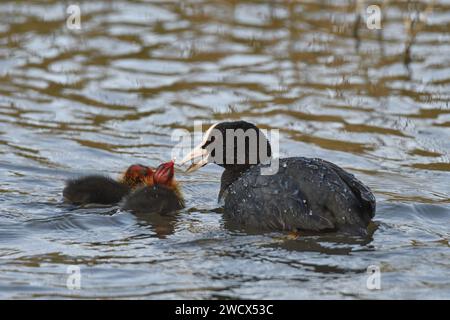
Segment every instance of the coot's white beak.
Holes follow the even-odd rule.
[[[195,148],[181,160],[180,164],[182,165],[190,161],[194,161],[193,162],[188,168],[186,171],[188,173],[195,171],[202,167],[208,163],[210,157],[207,150],[202,148],[202,144]]]
[[[209,139],[211,135],[214,128],[216,127],[217,123],[211,126],[206,132],[201,143],[196,147],[187,155],[181,160],[180,165],[182,165],[190,161],[194,161],[191,165],[186,171],[188,173],[195,171],[202,167],[208,163],[211,157],[207,149],[203,147]]]

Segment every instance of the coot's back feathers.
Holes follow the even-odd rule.
[[[368,225],[371,219],[375,216],[376,208],[376,201],[375,197],[369,188],[366,186],[352,174],[344,170],[338,166],[333,163],[321,159],[317,159],[333,169],[339,176],[349,187],[359,202],[360,208],[362,213],[361,216]]]
[[[341,231],[364,234],[368,224],[375,212],[375,199],[369,189],[353,176],[337,166],[321,159],[312,159],[300,157],[279,159],[279,171],[274,175],[260,175],[261,165],[253,166],[223,191],[225,219],[229,226],[235,226],[239,228],[261,230],[288,230]]]

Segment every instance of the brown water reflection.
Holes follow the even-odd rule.
[[[81,1],[81,31],[66,28],[67,2],[1,1],[0,11],[0,298],[62,297],[191,298],[345,298],[450,297],[449,238],[450,124],[450,3],[446,0],[426,1],[380,1],[383,17],[381,31],[369,30],[355,1],[195,1],[189,2]],[[283,235],[238,235],[226,229],[216,206],[220,169],[211,166],[193,176],[177,172],[189,207],[173,219],[150,222],[114,208],[69,208],[59,203],[64,180],[77,174],[99,172],[115,175],[132,162],[156,164],[171,157],[171,133],[178,128],[192,130],[195,120],[211,123],[221,120],[242,118],[281,132],[280,155],[299,155],[325,158],[352,171],[375,191],[379,203],[372,241],[323,237],[284,241]],[[365,289],[365,270],[369,264],[378,264],[383,272],[383,290],[374,292]],[[85,275],[82,290],[73,291],[66,289],[66,265],[80,265]]]

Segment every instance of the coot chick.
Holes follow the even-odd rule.
[[[109,177],[98,175],[92,175],[68,181],[63,191],[63,196],[66,201],[77,205],[94,204],[101,204],[106,205],[118,203],[122,198],[128,194],[139,185],[152,179],[153,179],[153,170],[149,167],[138,164],[130,166],[119,181],[117,181]]]
[[[375,214],[376,200],[370,189],[351,174],[331,162],[316,158],[294,157],[279,159],[278,171],[272,175],[262,174],[262,169],[268,170],[267,161],[272,161],[270,144],[265,135],[253,124],[243,121],[217,123],[208,129],[201,144],[182,160],[182,164],[194,159],[187,171],[191,172],[209,163],[215,163],[225,168],[221,178],[219,198],[224,200],[224,218],[229,227],[253,231],[288,231],[341,232],[362,235],[367,234],[367,226]],[[231,132],[238,136],[239,130],[244,137],[239,146],[239,138],[232,136],[233,140],[227,145],[227,133]]]
[[[148,214],[152,213],[165,214],[184,208],[184,201],[178,188],[177,183],[174,178],[174,162],[170,161],[162,164],[156,169],[151,180],[145,182],[145,185],[138,188],[124,199],[124,202],[121,208],[137,213],[143,213]]]

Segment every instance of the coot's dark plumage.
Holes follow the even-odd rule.
[[[261,170],[265,165],[261,163],[269,159],[271,155],[270,145],[266,137],[253,124],[243,121],[223,122],[211,127],[206,133],[201,145],[188,154],[183,162],[202,156],[201,160],[193,163],[188,171],[197,169],[209,162],[218,164],[225,168],[222,177],[219,198],[223,198],[225,219],[229,225],[250,230],[282,230],[337,231],[365,235],[368,224],[375,214],[375,198],[369,188],[352,175],[336,165],[325,160],[296,157],[280,159],[277,173],[270,175],[262,175]],[[234,145],[234,160],[228,164],[214,156],[221,147],[224,160],[231,149],[227,148],[226,130],[242,129],[245,133],[248,129],[257,131],[257,147],[253,149],[249,148],[250,139],[245,140],[245,162],[237,162],[236,157],[238,148]],[[249,162],[251,149],[257,152],[256,162]],[[259,147],[266,145],[267,152],[260,154]],[[213,137],[218,134],[222,134],[221,144]]]
[[[109,177],[98,175],[92,175],[68,181],[63,191],[63,196],[65,200],[71,203],[79,205],[88,204],[103,204],[105,205],[118,203],[123,197],[130,193],[131,190],[141,184],[148,179],[152,179],[153,171],[151,168],[137,164],[129,167],[120,181],[116,181]]]
[[[154,171],[152,184],[145,185],[137,189],[125,198],[122,207],[123,209],[132,211],[136,213],[153,213],[164,214],[178,210],[184,207],[184,202],[180,192],[179,192],[177,184],[174,179],[174,162],[172,161],[161,165]]]
[[[224,212],[231,223],[252,229],[279,230],[346,231],[350,232],[363,233],[374,214],[375,206],[375,200],[370,190],[366,187],[352,175],[333,164],[324,160],[295,157],[280,159],[280,167],[276,175],[259,175],[260,167],[255,166],[246,171],[242,176],[228,187],[224,195],[225,203]]]

